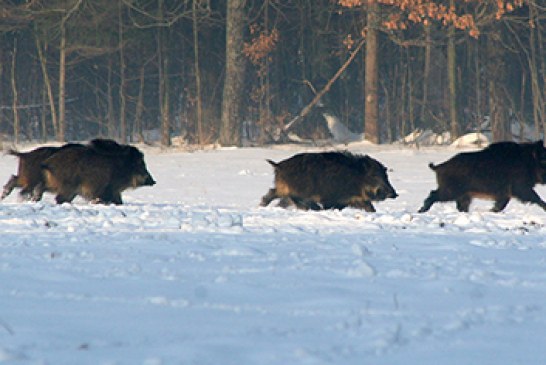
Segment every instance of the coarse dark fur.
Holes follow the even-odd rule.
[[[381,201],[387,198],[396,198],[397,194],[389,182],[385,167],[378,161],[368,156],[357,155],[346,152],[325,152],[321,153],[300,153],[278,163],[268,160],[275,170],[275,186],[262,199],[261,205],[266,206],[276,199],[281,199],[281,206],[286,206],[288,201],[294,203],[298,208],[315,210],[324,209],[342,209],[346,207],[360,208],[370,212],[376,211],[371,201]]]
[[[140,186],[150,186],[156,184],[146,167],[143,154],[136,147],[125,145],[120,145],[110,140],[93,140],[86,146],[65,149],[59,151],[41,164],[45,180],[45,185],[44,189],[56,193],[56,203],[71,202],[77,194],[88,200],[105,204],[112,203],[122,205],[121,192],[129,188],[136,188]]]
[[[18,157],[19,159],[17,175],[12,175],[8,181],[4,186],[2,195],[0,199],[4,199],[12,192],[14,188],[21,188],[20,197],[27,200],[30,199],[37,201],[41,199],[41,195],[37,196],[34,189],[43,184],[43,175],[40,167],[43,161],[44,161],[62,148],[62,147],[47,146],[45,147],[40,147],[28,152],[20,152],[13,149],[10,149],[7,153]]]
[[[543,145],[543,141],[532,143],[503,142],[495,143],[478,152],[459,153],[444,163],[437,165],[430,164],[429,166],[436,174],[438,188],[430,192],[419,212],[427,212],[435,202],[455,201],[458,211],[467,212],[473,198],[481,198],[495,201],[492,212],[500,212],[505,208],[511,198],[515,198],[525,203],[534,203],[546,210],[546,204],[532,188],[537,184],[544,184],[546,180],[546,150]]]

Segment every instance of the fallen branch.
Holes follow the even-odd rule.
[[[362,39],[358,44],[356,48],[352,51],[349,57],[345,62],[338,70],[330,80],[329,80],[321,91],[317,93],[310,103],[305,106],[299,114],[283,127],[282,131],[286,132],[296,123],[304,118],[320,100],[322,96],[328,92],[333,84],[341,75],[346,69],[354,59],[364,44],[366,39]]]

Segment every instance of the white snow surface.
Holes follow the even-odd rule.
[[[71,204],[55,205],[50,194],[40,203],[19,202],[15,190],[0,206],[0,364],[177,364],[232,365],[257,364],[484,365],[544,364],[546,360],[546,213],[538,207],[512,201],[503,213],[490,213],[491,202],[475,201],[469,213],[457,213],[454,203],[435,204],[427,214],[416,213],[429,191],[436,188],[435,175],[426,165],[441,162],[462,150],[449,147],[413,149],[399,146],[376,146],[364,143],[348,145],[352,152],[366,153],[382,162],[390,169],[389,176],[400,197],[375,204],[377,214],[353,209],[313,212],[258,206],[261,198],[272,185],[273,171],[266,158],[278,161],[299,152],[316,150],[293,146],[272,148],[226,149],[191,152],[143,148],[148,167],[158,185],[125,192],[123,206],[100,206],[77,199]],[[17,159],[3,155],[0,159],[0,183],[16,172]],[[538,186],[539,195],[546,196],[546,189]]]

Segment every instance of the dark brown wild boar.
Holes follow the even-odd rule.
[[[41,199],[41,193],[39,196],[35,194],[35,189],[43,184],[43,177],[41,169],[41,163],[61,149],[61,147],[45,146],[47,147],[40,147],[28,152],[21,152],[11,149],[7,153],[18,157],[19,159],[18,170],[17,175],[12,175],[8,181],[4,186],[2,195],[0,199],[4,199],[12,192],[14,188],[21,188],[20,195],[22,199],[31,199],[36,201]]]
[[[436,174],[438,188],[430,192],[419,212],[427,212],[435,202],[455,201],[458,211],[467,212],[473,198],[481,198],[495,201],[492,212],[500,212],[505,208],[511,198],[515,198],[524,203],[534,203],[546,210],[546,204],[533,189],[536,184],[544,184],[546,180],[546,151],[541,140],[535,143],[525,143],[503,142],[495,143],[480,151],[474,152],[459,153],[444,163],[437,165],[430,164],[429,166]]]
[[[153,186],[155,182],[146,167],[143,154],[136,147],[125,145],[120,145],[110,140],[95,140],[82,148],[72,148],[61,150],[43,162],[42,166],[45,182],[44,189],[56,193],[56,203],[71,202],[77,194],[88,200],[105,204],[112,203],[122,205],[121,192],[129,188],[136,188],[142,186]]]
[[[301,153],[277,163],[267,160],[275,169],[275,186],[262,199],[261,206],[267,206],[273,200],[279,198],[283,202],[290,199],[299,209],[341,209],[348,207],[364,209],[369,212],[375,211],[371,201],[380,201],[398,196],[388,179],[385,167],[378,161],[368,156],[357,155],[346,152],[326,152],[322,153]]]

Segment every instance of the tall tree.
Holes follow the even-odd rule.
[[[12,99],[13,121],[13,130],[15,143],[19,143],[20,123],[19,112],[18,110],[19,106],[18,95],[19,95],[17,86],[16,75],[17,45],[17,38],[15,38],[13,46],[11,66],[11,73],[12,95],[13,95]]]
[[[66,31],[67,23],[70,18],[78,9],[82,3],[83,0],[77,0],[73,5],[65,10],[60,22],[60,33],[59,56],[59,82],[58,105],[59,103],[58,112],[58,130],[57,141],[65,141],[65,133],[66,125],[65,121],[66,113],[66,72],[67,36]]]
[[[118,8],[118,36],[119,62],[120,85],[119,86],[120,108],[119,114],[120,122],[120,139],[123,143],[127,143],[126,106],[127,105],[126,98],[126,71],[125,50],[124,19],[124,6],[122,1],[119,1]]]
[[[379,107],[378,106],[378,56],[379,10],[379,5],[374,0],[368,3],[367,11],[366,40],[365,73],[365,85],[364,89],[365,103],[365,139],[375,143],[380,143],[381,137],[381,130],[378,118]]]
[[[220,138],[220,143],[225,146],[235,146],[241,144],[241,135],[240,133],[242,112],[244,85],[245,61],[243,57],[245,16],[245,0],[227,0],[226,27],[226,68],[223,93]]]
[[[459,123],[457,113],[458,113],[457,106],[457,100],[456,69],[457,67],[455,39],[455,25],[449,25],[448,34],[447,56],[448,60],[448,86],[449,91],[448,95],[449,103],[449,114],[451,138],[453,142],[459,135]],[[455,9],[455,0],[450,0],[450,7]]]

